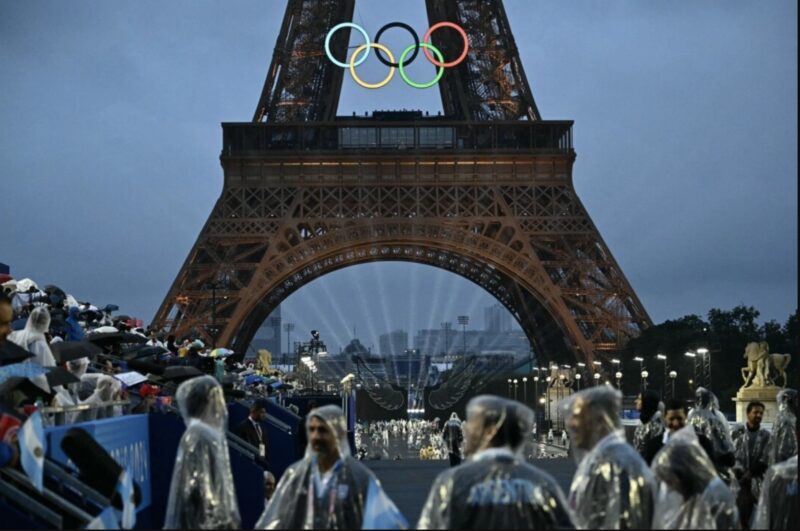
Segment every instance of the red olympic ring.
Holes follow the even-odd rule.
[[[444,63],[435,60],[428,48],[423,48],[423,51],[428,61],[438,67],[448,68],[456,66],[462,62],[467,56],[469,49],[469,44],[468,37],[464,29],[454,23],[445,21],[432,25],[423,37],[423,42],[430,44],[431,35],[436,30],[443,27],[448,27],[456,30],[462,37],[464,44],[464,49],[460,56],[452,62]]]

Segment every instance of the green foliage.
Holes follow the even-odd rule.
[[[623,381],[623,390],[627,395],[639,392],[640,380],[637,376],[639,365],[633,359],[637,356],[644,358],[644,367],[650,374],[648,381],[651,388],[661,389],[670,386],[670,379],[664,377],[664,364],[655,358],[658,353],[667,356],[667,371],[674,370],[678,373],[675,383],[675,393],[677,397],[692,398],[696,387],[701,382],[694,382],[694,360],[685,356],[685,352],[704,347],[709,349],[711,360],[711,377],[710,388],[718,396],[721,408],[728,413],[734,410],[732,399],[742,384],[741,369],[745,364],[743,357],[745,345],[752,341],[765,341],[769,343],[771,353],[797,352],[798,340],[798,311],[794,312],[783,326],[774,320],[768,321],[759,326],[757,320],[760,314],[754,307],[739,305],[730,310],[713,308],[708,312],[706,321],[696,315],[689,315],[655,325],[630,342],[623,358],[623,371],[627,376]]]

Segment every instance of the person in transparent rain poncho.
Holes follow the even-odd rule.
[[[385,493],[375,475],[351,455],[343,412],[339,406],[327,405],[311,410],[306,419],[308,442],[304,458],[290,466],[282,476],[270,501],[256,524],[256,529],[405,529],[409,524]]]
[[[746,410],[746,422],[735,425],[731,432],[735,450],[736,462],[733,470],[740,487],[737,497],[737,503],[743,526],[748,528],[755,504],[759,497],[762,482],[769,465],[770,432],[761,426],[765,405],[756,401],[748,403]]]
[[[662,414],[659,408],[660,397],[658,393],[649,389],[641,395],[639,411],[640,411],[640,423],[636,428],[634,433],[633,444],[634,448],[643,456],[647,444],[653,437],[663,437],[665,426]]]
[[[175,398],[187,428],[181,438],[171,482],[164,529],[234,529],[240,527],[240,515],[236,499],[229,457],[229,451],[226,437],[227,411],[221,386],[213,377],[205,375],[187,380],[177,388]]]
[[[433,484],[417,525],[417,529],[548,529],[573,527],[564,496],[554,479],[548,474],[527,463],[521,454],[533,422],[533,412],[527,407],[517,402],[495,396],[483,395],[472,399],[467,406],[467,419],[464,425],[466,462],[440,474]]]
[[[560,403],[572,445],[572,453],[578,464],[569,492],[569,504],[576,527],[587,529],[617,529],[628,528],[649,529],[651,525],[656,488],[655,480],[648,466],[635,449],[626,442],[621,423],[622,394],[606,384],[584,390],[574,394]]]
[[[48,344],[45,334],[49,330],[51,319],[49,311],[44,307],[36,307],[31,311],[23,330],[13,332],[9,335],[8,339],[33,354],[35,358],[31,358],[25,362],[36,363],[43,367],[52,367],[56,366],[56,362]]]
[[[653,524],[653,528],[674,529],[740,529],[740,520],[735,496],[719,477],[713,463],[700,445],[693,426],[686,426],[671,436],[666,444],[655,456],[652,467],[655,476],[661,482],[656,513]]]
[[[797,390],[788,388],[779,391],[777,395],[778,411],[775,421],[773,425],[769,458],[770,465],[782,462],[798,454],[798,445],[796,427],[797,420],[796,418],[798,403],[798,395]]]
[[[695,406],[690,412],[687,419],[688,424],[696,427],[698,431],[708,438],[711,443],[714,455],[709,456],[722,480],[737,494],[739,489],[733,470],[736,462],[734,445],[732,439],[728,422],[719,410],[717,397],[705,387],[698,387],[695,394],[696,398]]]
[[[122,414],[118,406],[107,405],[103,406],[100,405],[119,400],[122,389],[120,381],[109,375],[97,373],[83,374],[80,381],[87,382],[95,386],[92,394],[85,400],[79,401],[78,403],[92,406],[91,409],[79,412],[75,415],[75,422],[81,422],[114,417]]]
[[[800,500],[798,500],[798,455],[774,465],[767,472],[761,490],[759,501],[756,510],[752,529],[785,529],[796,528],[800,520]]]
[[[442,439],[446,446],[450,462],[450,466],[456,466],[461,463],[461,444],[463,440],[463,435],[462,424],[457,414],[453,412],[449,420],[446,422],[442,432]]]

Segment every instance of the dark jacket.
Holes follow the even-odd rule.
[[[249,416],[238,424],[235,434],[258,450],[260,444],[264,443],[265,449],[265,455],[263,456],[263,460],[268,463],[269,452],[269,448],[266,430],[262,422],[260,425],[261,429],[261,437],[260,437]]]

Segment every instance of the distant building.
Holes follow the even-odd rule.
[[[413,348],[420,351],[423,354],[435,356],[446,355],[461,355],[464,351],[464,345],[465,335],[463,331],[452,329],[447,333],[442,329],[423,329],[418,331],[414,338]],[[482,337],[483,331],[466,330],[466,353],[475,353],[481,350]]]
[[[498,303],[484,309],[484,324],[486,332],[497,333],[510,332],[512,329],[512,317],[508,310],[502,305]]]
[[[382,356],[399,356],[403,355],[408,347],[408,333],[403,330],[396,330],[379,336],[379,351]]]
[[[246,357],[255,357],[258,350],[265,349],[271,352],[273,356],[274,363],[278,363],[282,353],[281,346],[285,351],[286,345],[281,344],[281,310],[279,305],[264,321],[258,329],[250,346],[247,350]]]

